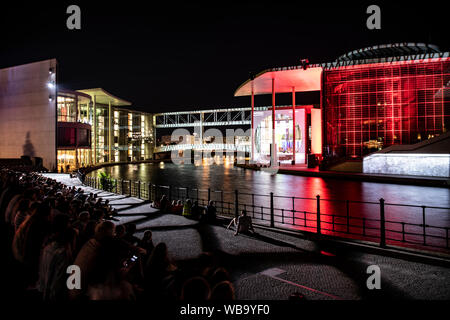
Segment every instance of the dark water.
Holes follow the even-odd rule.
[[[196,166],[192,165],[175,165],[167,162],[163,167],[159,164],[148,164],[113,166],[101,169],[111,174],[112,178],[139,180],[145,182],[151,182],[156,184],[205,189],[209,187],[212,189],[232,191],[236,189],[244,192],[262,194],[268,194],[273,191],[275,195],[284,196],[295,196],[311,198],[319,194],[322,198],[333,199],[344,199],[362,201],[378,201],[381,197],[390,203],[400,203],[433,206],[450,207],[450,190],[446,188],[438,188],[366,182],[349,181],[297,176],[283,174],[271,175],[265,172],[248,170],[227,165]]]
[[[339,180],[297,176],[281,174],[273,175],[263,172],[237,168],[231,165],[215,165],[205,166],[183,165],[178,166],[167,162],[164,166],[160,164],[148,164],[113,166],[101,169],[111,174],[115,179],[137,180],[162,185],[170,185],[174,187],[185,187],[202,189],[199,194],[202,199],[207,197],[206,189],[228,191],[223,194],[213,191],[211,197],[216,201],[224,200],[233,203],[235,188],[240,192],[239,201],[240,205],[250,206],[253,214],[263,212],[263,216],[268,213],[270,202],[269,193],[273,192],[275,196],[274,205],[277,215],[283,215],[283,219],[278,216],[277,221],[288,223],[292,223],[292,209],[296,209],[295,217],[304,217],[303,211],[314,213],[317,209],[316,195],[320,195],[321,199],[331,199],[340,201],[320,201],[321,214],[325,214],[321,221],[331,221],[331,217],[327,217],[326,213],[345,217],[347,210],[345,200],[355,201],[349,203],[349,215],[358,218],[368,218],[367,227],[371,225],[370,219],[378,219],[380,215],[379,199],[384,198],[386,202],[386,220],[396,222],[404,222],[421,224],[423,220],[422,207],[394,206],[390,204],[399,204],[424,206],[450,207],[450,190],[446,188],[440,188]],[[436,209],[426,208],[426,224],[441,227],[450,227],[450,211],[446,209]],[[440,235],[445,234],[445,230],[435,230],[430,228],[426,234],[436,232]],[[393,223],[390,227],[396,230],[402,225]],[[422,229],[418,228],[405,231],[418,232]],[[309,221],[307,225],[313,227],[314,222]],[[293,196],[308,199],[292,199]],[[377,202],[371,204],[357,202]],[[252,197],[251,193],[258,194]],[[264,208],[253,208],[259,206]],[[354,223],[361,223],[355,220]]]

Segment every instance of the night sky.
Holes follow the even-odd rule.
[[[235,4],[213,1],[199,3],[183,2],[179,4],[167,1],[157,5],[152,1],[111,1],[101,4],[62,1],[55,4],[30,4],[18,1],[8,6],[2,3],[0,53],[0,68],[56,57],[59,63],[59,84],[70,89],[100,87],[120,97],[133,102],[133,108],[149,112],[240,106],[249,106],[249,97],[233,98],[234,90],[253,73],[259,72],[267,68],[298,65],[301,58],[308,58],[311,63],[332,61],[348,51],[372,45],[396,42],[425,42],[435,44],[445,51],[449,49],[449,33],[448,14],[443,2],[393,1],[389,4],[377,1],[350,4],[346,1],[337,1],[332,5],[319,1],[298,1],[292,2],[266,2],[258,1]],[[367,30],[366,25],[366,9],[369,4],[378,4],[381,8],[382,30]],[[66,29],[66,7],[75,3],[81,7],[81,31]],[[271,102],[267,97],[259,97],[255,102],[261,106]],[[302,102],[311,103],[318,95],[304,95]]]

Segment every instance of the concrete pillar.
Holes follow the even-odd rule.
[[[254,84],[252,79],[251,86],[251,158],[250,158],[252,162],[255,160],[254,155],[254,143],[255,145],[254,136],[254,94]]]
[[[295,162],[296,152],[295,148],[296,144],[295,138],[296,140],[295,133],[296,124],[295,121],[295,107],[296,103],[295,98],[295,87],[292,87],[292,101],[293,119],[293,158],[292,163],[294,166]]]
[[[94,94],[93,107],[93,123],[94,137],[94,141],[92,142],[93,156],[93,164],[95,165],[97,162],[97,123],[96,104],[96,97]]]
[[[200,144],[203,144],[203,136],[204,130],[203,126],[204,118],[204,112],[201,112],[200,115],[200,132],[199,134]]]
[[[109,101],[108,114],[108,155],[108,161],[111,162],[112,162],[112,140],[113,136],[112,134],[113,130],[112,125],[112,112],[111,101]]]
[[[275,103],[275,80],[276,79],[272,78],[272,134],[271,161],[271,166],[275,166],[277,163],[276,164],[277,158],[276,154],[275,135],[275,115],[276,117],[275,108],[276,104]]]

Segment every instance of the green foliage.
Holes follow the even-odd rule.
[[[99,179],[100,189],[107,191],[112,192],[116,185],[116,180],[113,180],[109,174],[105,172],[101,171],[98,174]]]

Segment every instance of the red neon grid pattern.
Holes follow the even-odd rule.
[[[359,65],[336,68],[324,71],[324,87],[323,100],[325,132],[324,153],[332,157],[360,158],[364,155],[394,144],[409,144],[416,143],[440,134],[448,130],[450,123],[450,102],[448,89],[450,78],[450,58],[431,59]]]

